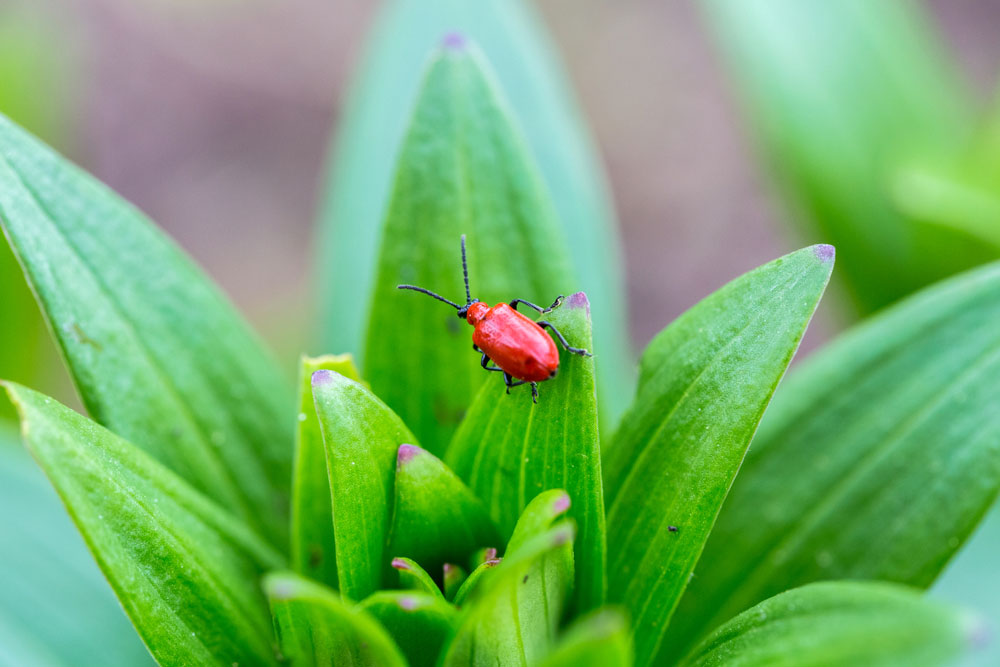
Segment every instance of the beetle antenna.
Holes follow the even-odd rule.
[[[397,289],[406,289],[420,292],[446,303],[459,310],[461,310],[461,306],[427,289],[412,285],[403,284],[397,285]]]
[[[462,260],[464,281],[467,298],[467,305],[472,304],[469,282],[466,255],[466,238],[465,234],[462,234],[461,239],[461,244]]]

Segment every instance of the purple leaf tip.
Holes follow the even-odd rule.
[[[484,562],[488,562],[492,560],[497,560],[497,549],[492,547],[485,549],[483,554]]]
[[[442,39],[441,43],[444,48],[451,50],[462,50],[467,46],[468,41],[464,34],[457,31],[453,31],[446,34]]]
[[[835,256],[835,247],[828,244],[819,244],[812,247],[815,255],[820,261],[825,262],[832,261]]]
[[[586,308],[589,316],[590,308],[590,304],[585,292],[580,291],[573,294],[567,299],[566,306],[571,309],[580,308]]]
[[[333,371],[322,369],[314,372],[311,377],[311,382],[313,387],[329,385],[335,382],[337,374]]]
[[[558,515],[568,510],[571,504],[570,498],[568,494],[563,494],[557,498],[553,504],[553,509]]]
[[[400,597],[398,602],[400,607],[406,610],[410,610],[411,611],[417,608],[418,602],[415,598],[409,597]]]
[[[411,570],[411,566],[404,559],[400,558],[393,558],[391,562],[391,566],[396,569],[401,570]]]
[[[397,461],[397,465],[400,466],[404,465],[410,461],[423,451],[420,447],[409,444],[403,444],[398,447]]]

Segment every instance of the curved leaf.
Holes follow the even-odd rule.
[[[60,665],[97,664],[109,667],[125,667],[154,664],[148,652],[125,615],[53,490],[21,444],[15,430],[0,423],[0,524],[3,528],[0,551],[0,663],[6,665]]]
[[[770,598],[728,622],[712,633],[684,662],[685,667],[736,665],[743,667],[770,667],[864,665],[868,667],[936,667],[951,664],[969,648],[977,632],[976,625],[965,615],[946,605],[925,599],[917,592],[901,586],[880,583],[828,582],[808,585]]]
[[[103,186],[0,116],[0,220],[46,315],[86,407],[95,420],[144,449],[210,497],[232,510],[280,545],[287,542],[287,512],[291,455],[291,393],[268,353],[232,306],[192,262],[140,213]]]
[[[930,31],[919,4],[893,0],[870,2],[866,0],[702,0],[706,15],[735,78],[762,150],[793,208],[791,219],[802,228],[806,239],[819,236],[840,248],[840,274],[859,312],[869,313],[944,277],[996,257],[996,250],[961,232],[923,223],[909,216],[910,198],[921,193],[905,176],[910,167],[938,169],[957,158],[973,128],[970,99],[942,49],[943,45]]]
[[[415,561],[409,558],[401,557],[394,557],[391,562],[391,566],[398,572],[399,586],[404,589],[414,590],[444,599],[442,591],[427,572]]]
[[[332,496],[336,557],[340,593],[347,599],[360,600],[381,588],[391,570],[390,557],[386,550],[393,496],[393,481],[398,448],[402,443],[412,443],[416,440],[399,418],[363,385],[333,371],[321,370],[311,375],[315,407],[323,437]]]
[[[255,582],[261,570],[280,564],[280,557],[235,517],[220,508],[139,449],[77,413],[40,394],[12,383],[5,385],[21,416],[26,443],[58,492],[99,565],[151,653],[160,664],[194,664],[217,665],[274,663],[266,604]]]
[[[432,667],[437,664],[438,658],[445,643],[458,626],[459,616],[458,610],[439,596],[411,592],[381,591],[360,602],[359,607],[369,613],[380,622],[397,644],[411,667]]]
[[[282,655],[297,667],[334,667],[342,665],[361,667],[405,667],[407,663],[396,646],[379,623],[363,610],[346,606],[331,589],[289,572],[273,572],[264,577],[263,586],[269,600]]]
[[[828,281],[833,265],[833,247],[820,245],[800,250],[763,266],[726,285],[678,318],[651,342],[642,359],[638,393],[605,457],[606,487],[608,491],[609,599],[625,604],[634,622],[637,664],[646,666],[653,660],[676,605],[687,584],[727,492],[771,396],[792,357]]]
[[[572,502],[570,514],[577,523],[579,533],[575,544],[577,575],[577,609],[584,611],[602,605],[606,589],[604,504],[601,475],[593,360],[562,351],[558,377],[540,384],[538,404],[532,404],[527,386],[513,390],[508,397],[500,377],[491,377],[478,394],[450,446],[445,460],[487,505],[504,534],[509,536],[528,500],[547,488],[565,488]],[[555,325],[573,346],[591,349],[589,306],[585,295],[577,292],[563,306],[543,317]]]
[[[337,137],[323,206],[318,283],[324,291],[324,348],[361,352],[365,317],[374,281],[378,233],[393,180],[394,166],[407,125],[412,102],[417,96],[428,53],[447,32],[461,30],[482,47],[510,101],[510,110],[524,133],[556,210],[580,284],[593,299],[602,414],[611,425],[625,408],[633,386],[633,364],[626,327],[627,319],[621,249],[608,190],[600,165],[566,79],[530,3],[519,0],[479,0],[470,3],[451,0],[393,0],[386,3],[369,40]],[[526,295],[512,294],[521,284],[499,282],[503,299]],[[546,292],[538,298],[555,298]]]
[[[927,588],[972,531],[1000,491],[1000,412],[997,408],[997,379],[1000,369],[1000,262],[930,288],[855,328],[802,365],[777,393],[709,540],[669,640],[682,648],[728,617],[780,591],[820,579],[882,579]]]
[[[431,452],[440,456],[486,375],[471,347],[471,330],[445,305],[422,294],[395,289],[400,282],[418,285],[465,303],[459,238],[467,233],[469,275],[474,296],[492,303],[517,297],[546,303],[575,283],[546,193],[494,85],[474,47],[456,37],[436,53],[428,69],[407,136],[401,150],[392,196],[385,222],[367,334],[364,374],[377,394],[404,419]]]
[[[335,588],[338,583],[330,485],[322,436],[313,397],[312,374],[319,370],[331,370],[355,381],[361,381],[350,355],[328,355],[314,358],[306,357],[301,358],[299,378],[299,411],[298,415],[292,489],[291,526],[291,562],[294,569],[305,576]]]
[[[413,445],[404,444],[399,446],[394,488],[394,501],[388,550],[393,554],[404,555],[417,561],[427,570],[439,572],[446,561],[464,560],[478,547],[500,544],[500,537],[482,502],[442,462],[427,451]]]
[[[630,667],[633,663],[631,629],[623,613],[613,608],[603,608],[584,617],[575,622],[560,639],[554,650],[540,663],[540,667]]]

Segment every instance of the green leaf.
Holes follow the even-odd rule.
[[[698,571],[666,642],[681,649],[723,620],[776,593],[818,579],[883,579],[927,588],[979,522],[1000,490],[1000,413],[997,409],[996,379],[1000,370],[1000,262],[928,289],[848,332],[808,361],[782,386],[762,425],[698,565]]]
[[[609,600],[624,603],[634,622],[637,664],[646,666],[653,660],[675,607],[686,586],[720,508],[771,396],[793,355],[827,283],[833,266],[833,247],[820,245],[800,250],[761,267],[726,285],[678,318],[651,342],[642,359],[638,393],[605,457],[605,469],[608,494]]]
[[[437,52],[429,66],[406,140],[401,149],[395,183],[385,223],[368,327],[364,374],[377,394],[404,419],[431,452],[440,456],[486,375],[471,347],[471,331],[448,306],[421,294],[395,289],[400,282],[418,285],[465,303],[459,238],[467,233],[469,274],[474,296],[490,303],[518,298],[546,304],[575,283],[548,198],[482,59],[471,45],[450,43]]]
[[[409,558],[401,557],[396,557],[391,560],[391,565],[398,573],[400,587],[405,589],[414,590],[433,595],[444,599],[443,593],[428,573],[415,561]]]
[[[318,284],[324,289],[324,348],[361,352],[365,319],[374,285],[379,230],[391,189],[395,164],[424,72],[428,53],[446,33],[459,30],[481,46],[509,100],[509,111],[517,120],[551,197],[580,283],[571,287],[584,289],[593,299],[602,417],[611,426],[626,406],[633,387],[633,365],[628,334],[622,253],[607,186],[594,147],[553,49],[531,3],[520,0],[479,0],[470,3],[451,0],[395,0],[387,2],[370,38],[337,136],[323,208]],[[504,291],[498,298],[532,297],[515,293],[523,284],[498,275],[496,287]],[[455,267],[452,244],[458,237],[442,239],[447,257],[446,267]],[[500,263],[481,267],[490,274],[505,269]],[[520,242],[508,248],[515,256],[522,251]],[[539,298],[552,300],[550,284]],[[446,368],[454,367],[457,359],[449,359]],[[445,286],[459,285],[454,278]],[[421,429],[415,429],[428,442]]]
[[[976,624],[967,616],[946,605],[923,598],[919,593],[902,586],[871,582],[826,582],[795,589],[769,599],[731,620],[712,633],[683,663],[687,667],[738,665],[742,667],[770,667],[864,665],[868,667],[936,667],[952,663],[968,649],[977,632]]]
[[[265,349],[227,300],[179,249],[133,207],[0,116],[0,220],[45,313],[86,406],[95,420],[148,452],[214,500],[240,515],[279,545],[287,542],[287,512],[291,451],[291,393]]]
[[[447,600],[452,601],[456,599],[456,595],[467,579],[468,575],[464,569],[457,565],[449,563],[445,563],[443,567],[443,589],[444,595]]]
[[[458,588],[452,598],[455,605],[460,606],[464,605],[466,600],[478,587],[482,579],[494,568],[502,562],[501,558],[494,557],[485,559],[477,566],[473,570],[464,580]]]
[[[21,416],[26,443],[58,492],[104,574],[151,653],[160,664],[270,664],[274,663],[266,604],[255,582],[260,571],[280,564],[280,557],[235,517],[220,508],[133,445],[51,399],[16,384],[6,384],[7,389]]]
[[[337,572],[330,484],[327,470],[325,450],[312,392],[312,374],[319,370],[332,370],[354,381],[361,381],[350,355],[328,355],[314,358],[302,357],[299,378],[299,407],[292,489],[291,528],[291,562],[294,569],[305,576],[335,588],[337,584]]]
[[[582,612],[602,605],[606,588],[604,511],[593,360],[562,351],[558,377],[540,384],[538,404],[532,404],[527,387],[515,390],[507,397],[500,378],[491,377],[478,394],[450,446],[445,460],[485,503],[504,535],[509,535],[528,500],[547,488],[566,488],[573,506],[570,514],[578,524],[579,534],[575,544],[578,580],[576,604]],[[563,306],[543,317],[558,328],[573,346],[592,349],[588,300],[583,292],[571,296]]]
[[[534,664],[550,651],[560,619],[572,593],[573,573],[572,543],[574,532],[572,520],[566,519],[531,539],[514,552],[508,554],[502,563],[485,571],[470,594],[463,597],[461,590],[455,599],[464,598],[461,626],[446,649],[441,663],[442,667],[498,666]],[[474,581],[475,571],[466,584]]]
[[[906,176],[911,168],[938,170],[957,159],[973,127],[970,100],[951,62],[943,55],[943,43],[932,34],[918,2],[858,0],[702,0],[704,8],[741,93],[762,152],[790,204],[791,216],[805,238],[820,238],[837,246],[841,254],[840,274],[859,312],[869,313],[946,276],[996,257],[998,251],[961,232],[911,217],[912,187]]]
[[[400,419],[365,386],[333,371],[319,370],[312,375],[313,396],[324,442],[331,489],[339,589],[344,597],[351,600],[361,600],[379,589],[391,571],[390,560],[392,555],[386,552],[393,498],[393,483],[398,449],[401,444],[414,443],[415,439]]]
[[[54,491],[21,445],[15,430],[0,423],[0,525],[4,529],[0,543],[0,627],[0,665],[99,665],[118,667],[153,664],[148,652],[126,617]]]
[[[405,667],[406,663],[398,648],[377,621],[364,611],[344,604],[333,590],[290,572],[274,572],[264,577],[263,585],[270,603],[282,655],[297,667],[331,667],[343,665],[362,667]]]
[[[459,618],[458,610],[441,597],[410,592],[383,591],[374,594],[359,604],[359,608],[368,612],[383,625],[400,648],[411,667],[432,667],[436,665],[443,646],[457,627]]]
[[[429,571],[440,571],[446,561],[464,560],[478,547],[500,544],[501,539],[483,504],[444,463],[428,452],[414,445],[404,444],[398,448],[393,510],[389,540],[389,553],[411,557]]]
[[[631,631],[624,614],[617,609],[605,607],[586,616],[575,622],[560,639],[555,649],[540,663],[540,667],[630,667],[633,663]]]

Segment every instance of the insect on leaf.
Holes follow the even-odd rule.
[[[545,304],[575,283],[551,205],[528,154],[485,65],[474,46],[454,37],[439,49],[430,61],[408,132],[400,152],[396,176],[384,227],[367,334],[364,373],[375,392],[417,433],[428,452],[441,456],[477,389],[487,380],[471,347],[472,330],[450,307],[423,294],[396,289],[402,283],[424,287],[464,305],[465,299],[459,240],[466,233],[472,296],[491,304],[519,297]]]
[[[694,306],[654,338],[643,355],[638,393],[604,458],[608,494],[609,600],[625,605],[634,623],[637,665],[652,663],[676,604],[684,590],[762,414],[795,351],[829,279],[833,264],[833,247],[820,245],[800,250],[745,274]]]
[[[450,446],[446,461],[485,503],[505,536],[509,536],[529,500],[545,489],[564,488],[569,493],[570,513],[579,527],[576,541],[577,603],[579,611],[595,608],[603,602],[606,588],[604,507],[594,377],[594,360],[561,350],[558,376],[540,384],[538,404],[532,403],[528,386],[514,388],[508,396],[499,374],[490,374]],[[562,306],[542,317],[558,328],[572,346],[591,350],[590,316],[587,298],[582,292],[570,296]]]
[[[5,385],[21,416],[26,444],[51,481],[148,649],[159,664],[196,664],[228,666],[234,664],[274,664],[268,608],[256,581],[261,571],[281,565],[281,557],[234,516],[219,507],[139,449],[81,415],[36,392],[14,384]]]
[[[927,588],[976,526],[1000,492],[1000,423],[996,382],[1000,369],[1000,263],[994,263],[927,289],[849,331],[803,364],[778,391],[723,509],[666,642],[682,648],[725,619],[778,592],[813,581],[825,579],[881,579]]]
[[[97,422],[144,449],[211,498],[233,511],[279,545],[287,543],[287,508],[291,468],[292,392],[264,347],[233,307],[193,262],[139,212],[102,185],[0,116],[0,221],[45,314],[87,410]]]
[[[302,357],[299,378],[299,407],[292,491],[291,524],[292,528],[291,560],[294,570],[305,576],[335,588],[337,584],[337,572],[330,484],[327,470],[325,448],[313,398],[312,375],[319,370],[332,370],[351,380],[361,381],[350,355],[328,355],[314,358]]]

